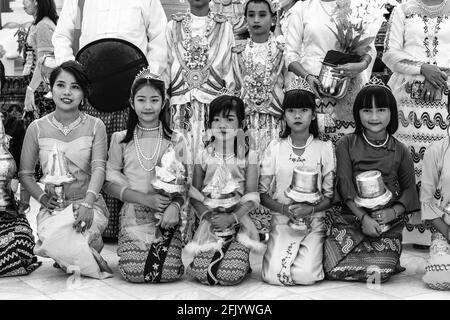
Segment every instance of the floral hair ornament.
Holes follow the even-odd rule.
[[[286,87],[285,92],[287,92],[293,90],[302,90],[310,92],[314,94],[314,93],[307,81],[303,78],[301,77],[297,77],[291,81]]]
[[[142,69],[136,76],[135,81],[139,79],[155,80],[163,82],[163,81],[160,76],[153,74],[150,69],[150,66],[147,67]]]
[[[368,83],[364,84],[363,88],[368,87],[381,87],[386,89],[392,92],[391,88],[384,83],[381,79],[376,77],[377,76],[373,76],[369,81]]]
[[[281,4],[280,4],[279,0],[261,0],[268,4],[273,14],[277,13],[281,8]],[[249,3],[256,0],[245,0],[244,3],[244,11],[246,10]]]

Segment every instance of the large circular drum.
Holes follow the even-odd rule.
[[[128,107],[131,86],[136,75],[140,70],[148,66],[147,58],[141,50],[130,42],[121,39],[107,38],[98,40],[88,44],[79,51],[75,59],[85,67],[92,85],[89,102],[94,108],[104,112],[114,112]]]

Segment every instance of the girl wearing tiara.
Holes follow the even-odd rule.
[[[181,259],[180,211],[184,203],[186,169],[183,163],[186,150],[183,150],[182,137],[176,134],[167,126],[162,109],[165,101],[165,83],[158,77],[150,73],[149,69],[145,69],[136,78],[131,89],[129,118],[127,130],[113,133],[109,153],[104,191],[126,203],[120,211],[120,226],[118,254],[119,258],[119,269],[123,277],[128,281],[137,283],[141,282],[150,283],[176,281],[183,275],[184,268]]]
[[[271,284],[280,285],[293,285],[297,284],[310,285],[325,278],[322,266],[323,244],[326,235],[325,212],[330,206],[333,195],[333,187],[335,171],[335,161],[333,147],[331,142],[323,142],[318,139],[318,131],[315,111],[316,107],[314,94],[305,81],[299,77],[290,90],[286,92],[283,103],[283,117],[286,122],[286,127],[278,139],[272,141],[265,151],[261,163],[259,190],[262,204],[271,210],[272,215],[271,228],[266,252],[263,259],[262,274],[263,280]],[[303,200],[293,196],[294,192],[291,188],[295,180],[293,176],[294,169],[309,170],[316,173],[317,183],[312,183],[313,194],[305,195]],[[307,232],[297,229],[292,223],[302,218],[309,227]],[[271,191],[271,185],[275,185],[275,189]]]
[[[234,55],[233,60],[237,83],[237,88],[242,91],[241,95],[246,106],[246,122],[249,130],[251,147],[260,155],[272,140],[278,137],[281,129],[281,123],[284,80],[286,71],[283,56],[284,45],[277,42],[270,29],[275,22],[277,9],[274,2],[270,0],[250,0],[245,3],[244,10],[250,36],[246,43],[237,46],[233,49]],[[262,207],[251,214],[257,224],[259,232],[264,233],[269,231],[270,212]]]
[[[330,233],[325,242],[324,257],[324,266],[327,279],[354,281],[366,281],[373,275],[380,276],[380,281],[387,281],[391,276],[404,270],[400,265],[400,256],[402,249],[402,232],[405,215],[419,208],[419,204],[415,184],[413,164],[410,154],[405,146],[392,136],[396,131],[398,126],[396,101],[390,89],[379,80],[375,78],[358,93],[354,103],[353,114],[356,124],[355,133],[347,135],[340,139],[336,146],[337,169],[335,201],[340,203],[341,213],[334,212]],[[376,188],[362,182],[360,174],[367,176],[368,171],[383,181],[376,180]]]
[[[200,224],[191,242],[186,245],[186,250],[194,254],[194,258],[187,271],[189,275],[204,284],[213,285],[234,285],[240,283],[251,271],[249,259],[250,249],[260,250],[264,248],[259,242],[258,232],[247,214],[259,205],[259,195],[257,191],[258,170],[256,153],[247,146],[244,130],[244,103],[240,98],[229,95],[223,95],[211,101],[208,125],[211,131],[211,138],[206,149],[200,153],[195,165],[192,187],[190,192],[192,205],[200,220]]]

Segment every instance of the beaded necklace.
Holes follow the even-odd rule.
[[[160,153],[162,142],[162,130],[161,126],[159,126],[157,146],[154,153],[150,157],[146,157],[143,152],[141,147],[139,141],[137,134],[137,127],[134,131],[133,135],[134,137],[135,149],[138,161],[142,169],[148,172],[149,172],[153,171],[155,167]],[[142,158],[147,161],[153,161],[153,165],[149,168],[146,168],[142,162]]]
[[[254,42],[249,38],[247,42],[247,47],[249,48],[247,57],[245,58],[245,64],[246,74],[244,78],[244,82],[247,89],[247,98],[256,105],[260,105],[264,102],[269,100],[271,93],[271,87],[272,85],[271,76],[273,68],[273,62],[272,58],[273,54],[272,47],[272,40],[273,36],[271,32],[268,39],[268,50],[266,55],[264,68],[261,68],[254,64]]]
[[[386,145],[388,141],[390,136],[389,135],[388,133],[386,139],[381,145],[377,145],[370,142],[363,131],[362,134],[365,141],[371,146],[375,148],[380,148]]]
[[[185,17],[182,21],[182,28],[184,32],[185,36],[182,42],[183,46],[186,51],[183,56],[184,63],[189,69],[194,70],[198,70],[202,69],[206,66],[208,59],[208,52],[210,48],[208,37],[210,36],[213,29],[214,24],[213,15],[211,12],[208,13],[205,28],[203,35],[199,35],[194,37],[192,35],[192,27],[193,21],[192,14],[188,11]]]
[[[437,5],[427,5],[421,0],[417,0],[417,2],[420,8],[429,16],[435,16],[439,14],[440,14],[443,9],[447,4],[448,0],[443,0],[441,4]]]

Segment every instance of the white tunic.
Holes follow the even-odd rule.
[[[166,56],[165,31],[167,20],[164,10],[159,0],[85,0],[81,29],[80,48],[98,39],[111,38],[117,38],[125,40],[139,47],[146,56],[153,73],[160,74],[164,68]],[[78,0],[65,0],[52,40],[55,48],[55,55],[58,63],[74,59],[74,53],[72,49],[73,37],[78,7]]]

